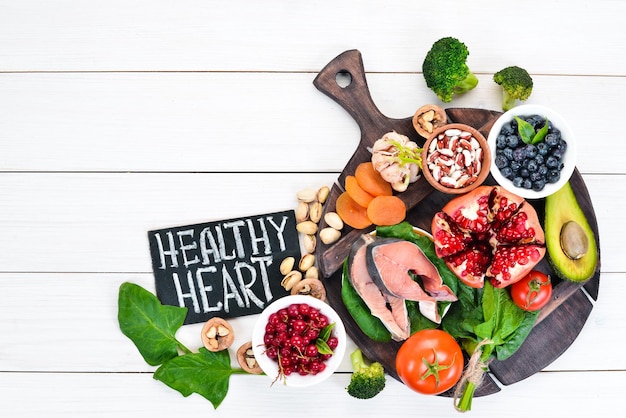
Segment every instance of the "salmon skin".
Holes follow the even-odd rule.
[[[436,305],[438,301],[456,301],[456,297],[449,287],[445,285],[438,271],[417,245],[405,240],[390,238],[378,238],[365,233],[352,245],[348,259],[350,282],[369,309],[372,315],[380,319],[383,324],[390,332],[394,340],[401,341],[410,336],[410,322],[405,300],[417,301],[421,314],[437,324],[442,320]],[[412,277],[409,273],[419,276],[424,288]]]
[[[393,238],[377,238],[367,247],[366,256],[368,272],[374,282],[382,289],[393,296],[417,302],[421,313],[427,318],[436,323],[441,323],[441,317],[437,308],[437,301],[453,302],[458,299],[449,287],[445,285],[437,269],[424,253],[418,245],[409,241]],[[414,280],[411,274],[419,277],[421,284]]]
[[[393,340],[400,341],[407,339],[410,334],[410,324],[404,299],[398,298],[386,292],[383,292],[372,279],[368,272],[366,257],[367,246],[375,240],[371,235],[363,234],[352,244],[348,259],[349,280],[355,290],[368,307],[372,315],[380,320],[385,327],[390,333]]]

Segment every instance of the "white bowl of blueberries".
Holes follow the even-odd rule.
[[[540,105],[524,104],[513,108],[498,118],[489,132],[488,141],[492,154],[491,174],[498,184],[511,192],[528,199],[537,199],[545,197],[557,191],[570,179],[576,164],[576,145],[573,133],[566,121],[552,109]]]

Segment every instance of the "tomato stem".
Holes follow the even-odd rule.
[[[453,365],[456,358],[456,353],[455,353],[451,363],[448,365],[440,365],[437,353],[433,347],[434,358],[434,362],[430,363],[425,357],[421,359],[423,363],[426,366],[427,370],[421,377],[421,380],[426,380],[430,375],[434,376],[436,381],[435,388],[439,387],[440,380],[439,371],[445,370],[449,368]]]

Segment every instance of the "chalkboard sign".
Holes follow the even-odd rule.
[[[279,271],[281,260],[292,255],[298,261],[301,255],[298,234],[295,228],[295,215],[294,210],[220,221],[161,229],[148,232],[157,296],[163,304],[189,308],[185,324],[203,322],[215,316],[229,318],[259,313],[271,302],[287,294],[281,284],[282,276]]]

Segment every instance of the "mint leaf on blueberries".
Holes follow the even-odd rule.
[[[549,122],[547,117],[544,125],[535,135],[532,141],[532,144],[536,144],[542,141],[543,141],[549,130]]]
[[[531,124],[515,115],[514,117],[518,126],[518,132],[523,142],[527,144],[536,144],[542,141],[548,133],[549,127],[548,119],[546,117],[546,121],[542,128],[538,131],[535,131],[535,128]]]
[[[118,321],[122,333],[132,340],[146,362],[153,367],[177,356],[179,348],[186,352],[191,352],[175,338],[175,333],[183,324],[188,308],[162,305],[156,296],[138,285],[126,282],[120,286],[118,298]]]
[[[517,121],[518,127],[518,132],[523,142],[527,144],[531,144],[533,139],[535,135],[535,131],[532,125],[519,117],[515,116],[515,120]]]

